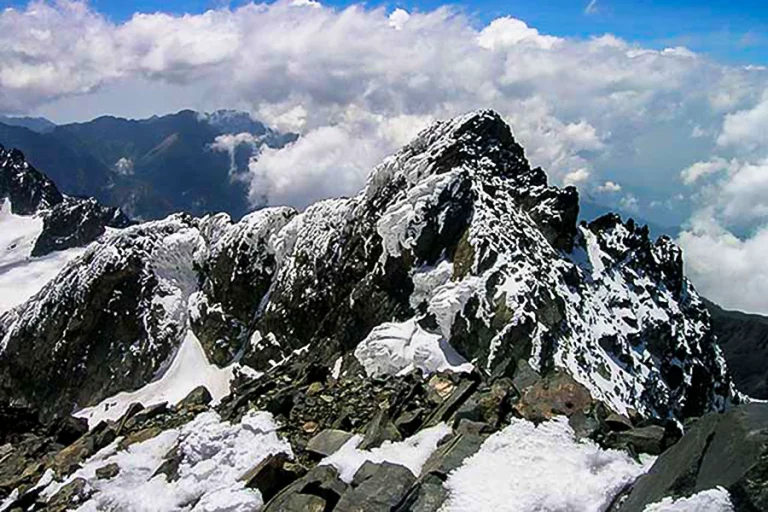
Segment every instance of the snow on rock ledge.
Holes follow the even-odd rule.
[[[569,510],[583,512],[598,512],[605,509],[618,491],[648,469],[653,460],[640,465],[623,451],[603,450],[591,441],[577,441],[567,419],[560,417],[537,425],[517,418],[507,427],[488,438],[477,453],[465,461],[458,469],[451,473],[445,485],[449,495],[440,512],[493,512],[503,510],[554,512]]]
[[[79,507],[79,511],[122,510],[140,512],[180,510],[194,510],[200,512],[258,510],[264,503],[258,490],[246,489],[241,476],[269,455],[282,452],[292,456],[292,451],[288,442],[278,437],[276,424],[270,413],[251,411],[238,424],[222,421],[215,412],[204,412],[182,428],[166,430],[152,439],[132,445],[125,450],[118,450],[119,439],[86,461],[83,466],[62,482],[51,483],[41,494],[48,499],[65,485],[78,478],[83,478],[95,492],[91,498]],[[174,446],[181,456],[177,479],[169,483],[164,473],[154,476],[164,457]],[[105,480],[96,477],[96,470],[110,463],[116,463],[120,470],[115,477]]]
[[[369,376],[391,375],[410,371],[415,368],[428,374],[442,371],[471,372],[473,367],[449,345],[447,341],[439,335],[427,332],[413,319],[400,323],[387,323],[375,328],[358,346],[355,351],[355,356],[364,367]]]
[[[223,369],[209,363],[199,341],[193,332],[189,329],[171,364],[159,380],[152,382],[134,392],[122,392],[103,400],[97,405],[77,411],[74,416],[87,419],[91,428],[105,420],[115,421],[120,418],[131,404],[140,403],[145,407],[164,402],[173,405],[185,398],[192,390],[199,386],[205,386],[211,394],[214,404],[229,393],[229,384],[234,375],[235,364]]]

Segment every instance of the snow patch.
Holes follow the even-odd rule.
[[[713,489],[705,490],[686,498],[682,498],[675,500],[671,498],[665,498],[661,501],[647,506],[643,512],[694,512],[698,511],[715,512],[733,512],[734,508],[727,490],[721,487],[718,487]]]
[[[388,462],[401,465],[409,469],[416,477],[420,476],[422,467],[437,447],[439,442],[453,431],[446,423],[441,423],[436,426],[424,429],[404,441],[398,442],[385,441],[380,447],[369,450],[360,450],[356,447],[364,440],[362,436],[356,435],[349,439],[338,451],[322,460],[319,465],[331,465],[338,470],[340,479],[347,483],[351,482],[355,474],[366,461],[370,461],[374,463]]]
[[[442,371],[471,372],[474,367],[454,350],[442,336],[425,331],[414,318],[400,323],[385,323],[374,328],[371,332],[355,349],[355,356],[364,367],[369,376],[392,375],[418,368],[428,374]]]
[[[449,495],[440,512],[468,512],[508,510],[534,510],[542,512],[566,511],[593,512],[602,511],[619,490],[649,468],[652,458],[639,465],[625,452],[614,450],[603,450],[591,441],[578,442],[565,417],[559,417],[536,426],[527,420],[515,419],[505,429],[490,436],[475,455],[464,461],[463,465],[450,474],[445,484]]]
[[[258,490],[246,489],[240,477],[271,454],[283,452],[293,456],[288,442],[277,437],[277,427],[270,413],[251,411],[237,424],[226,423],[214,412],[204,412],[182,428],[166,430],[154,438],[131,446],[122,452],[117,450],[119,439],[89,459],[84,466],[63,481],[50,484],[41,494],[48,499],[65,485],[77,478],[83,478],[96,494],[76,510],[84,512],[102,510],[129,510],[139,512],[189,510],[197,512],[233,512],[258,510],[264,503]],[[166,454],[175,447],[182,458],[178,471],[179,479],[169,483],[164,475],[153,476]],[[95,473],[98,468],[111,463],[117,464],[121,471],[109,480],[98,479]]]
[[[233,377],[236,363],[222,369],[208,362],[203,348],[193,332],[189,329],[169,368],[161,378],[135,391],[118,393],[94,406],[78,410],[73,416],[87,419],[91,428],[104,420],[116,420],[121,417],[130,404],[138,402],[145,406],[163,402],[174,404],[186,397],[189,392],[201,385],[207,388],[216,403],[229,393],[229,384]]]
[[[83,248],[76,248],[51,253],[42,257],[30,257],[36,241],[43,229],[43,219],[38,216],[21,216],[12,213],[10,200],[6,198],[0,204],[0,291],[0,314],[26,301],[42,289],[69,262],[84,252]]]

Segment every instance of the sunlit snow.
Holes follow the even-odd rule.
[[[733,512],[734,508],[731,502],[728,491],[720,487],[712,489],[705,490],[686,498],[682,498],[675,500],[671,498],[666,498],[659,502],[650,505],[645,508],[643,512]]]
[[[603,450],[591,441],[577,441],[567,419],[560,417],[537,426],[525,420],[515,418],[509,426],[489,437],[477,453],[465,461],[463,465],[451,473],[445,484],[449,494],[441,512],[475,512],[507,510],[534,510],[542,512],[570,511],[595,512],[603,510],[621,488],[647,470],[653,459],[643,464],[635,462],[625,451]]]
[[[241,477],[269,455],[282,452],[293,455],[288,442],[278,437],[277,427],[270,413],[251,411],[237,425],[222,421],[215,412],[206,412],[199,415],[191,422],[178,429],[170,429],[149,440],[135,444],[122,451],[117,450],[119,439],[89,459],[83,466],[64,481],[51,483],[43,492],[43,496],[51,497],[67,483],[77,478],[85,479],[89,487],[96,491],[92,498],[76,509],[80,511],[113,510],[150,511],[194,510],[198,512],[258,510],[264,503],[258,490],[246,489]],[[168,482],[164,474],[153,476],[163,461],[163,456],[175,447],[182,457],[176,481]],[[96,470],[110,463],[116,463],[121,470],[115,477],[105,480],[96,477]]]
[[[380,447],[369,450],[361,450],[356,447],[364,440],[362,436],[356,435],[349,439],[338,451],[322,460],[320,464],[334,466],[339,472],[339,478],[348,483],[352,481],[355,474],[366,461],[377,463],[386,461],[406,467],[416,476],[420,475],[423,466],[437,447],[440,441],[451,433],[451,429],[444,422],[433,427],[424,429],[404,441],[398,442],[385,441]]]
[[[38,216],[20,216],[12,213],[10,201],[6,198],[0,204],[0,291],[0,314],[26,301],[40,290],[70,261],[84,252],[84,248],[76,248],[51,253],[42,257],[31,257],[31,252],[37,239],[43,228],[43,220]]]
[[[202,346],[192,331],[189,329],[171,365],[161,378],[133,392],[121,392],[92,407],[84,408],[74,414],[78,417],[87,418],[91,428],[103,420],[116,420],[123,414],[130,404],[138,402],[145,406],[163,402],[174,404],[186,397],[188,393],[198,386],[203,385],[207,388],[216,402],[229,393],[229,383],[232,379],[236,364],[221,368],[209,363]]]

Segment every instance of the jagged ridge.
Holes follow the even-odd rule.
[[[575,189],[548,187],[544,170],[531,168],[507,125],[494,112],[482,111],[434,125],[372,171],[366,188],[354,198],[323,201],[300,213],[284,208],[259,210],[235,225],[224,215],[197,219],[179,216],[130,228],[101,239],[34,299],[0,319],[0,335],[4,349],[0,365],[4,394],[38,404],[50,414],[69,412],[73,406],[92,405],[116,390],[140,386],[167,365],[188,326],[194,330],[212,361],[223,367],[235,360],[265,372],[298,349],[311,346],[310,358],[327,367],[354,349],[358,360],[344,359],[352,371],[358,363],[375,374],[377,358],[398,361],[391,372],[414,367],[429,371],[444,369],[429,347],[449,345],[488,377],[513,376],[521,359],[545,374],[563,368],[618,412],[635,409],[645,416],[684,417],[723,407],[731,391],[724,364],[710,331],[705,308],[682,272],[680,252],[668,238],[651,243],[645,231],[611,216],[577,227],[578,197]],[[30,378],[31,354],[51,353],[49,369]],[[59,353],[84,363],[71,370]],[[392,340],[390,326],[407,333]],[[56,398],[42,391],[60,385]],[[99,389],[83,384],[108,379]]]

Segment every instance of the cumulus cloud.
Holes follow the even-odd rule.
[[[293,143],[282,149],[265,148],[259,157],[251,162],[250,167],[253,178],[250,189],[250,198],[253,203],[293,204],[301,209],[318,200],[343,195],[354,195],[363,187],[368,171],[396,148],[405,144],[432,121],[431,117],[403,116],[390,118],[372,115],[355,107],[345,111],[344,121],[332,126],[322,126],[310,131]]]
[[[765,147],[768,136],[768,90],[767,88],[760,102],[751,108],[738,111],[727,115],[724,122],[722,131],[717,139],[717,143],[722,146],[736,146],[748,151],[754,151]]]
[[[684,183],[689,185],[694,183],[701,178],[728,170],[731,164],[723,158],[716,157],[711,160],[704,162],[697,162],[683,170],[681,173],[681,177]]]
[[[590,173],[585,168],[581,168],[576,170],[565,175],[563,182],[567,185],[577,185],[585,182],[589,179]]]
[[[752,237],[745,239],[738,238],[714,221],[712,217],[702,213],[695,219],[692,228],[681,233],[678,240],[685,252],[686,271],[695,284],[699,292],[714,301],[729,308],[750,312],[763,313],[768,312],[768,268],[765,257],[768,252],[768,227],[761,228]]]
[[[199,15],[137,14],[123,23],[113,23],[82,1],[60,0],[49,2],[38,0],[25,7],[0,10],[0,110],[11,113],[52,112],[66,103],[75,112],[78,98],[97,97],[105,106],[114,90],[110,111],[130,115],[151,98],[126,103],[124,94],[139,84],[195,109],[211,105],[246,109],[272,126],[301,134],[300,140],[280,150],[267,149],[250,166],[250,196],[255,205],[286,203],[302,206],[324,197],[354,193],[363,184],[368,169],[431,121],[480,108],[495,108],[511,125],[533,165],[544,166],[555,184],[573,183],[588,190],[622,193],[621,206],[632,210],[678,193],[686,183],[699,208],[710,207],[725,231],[741,221],[755,230],[764,219],[764,170],[768,121],[768,70],[757,66],[723,65],[681,47],[654,50],[635,45],[609,34],[591,38],[564,38],[546,34],[508,15],[481,26],[449,6],[413,13],[355,5],[339,10],[312,0],[290,1],[216,8]],[[669,169],[683,170],[680,181],[671,179]],[[241,140],[216,141],[224,150]],[[663,212],[665,218],[683,210],[677,207]],[[590,2],[587,11],[594,11],[598,2]]]
[[[606,181],[606,182],[596,187],[596,191],[599,193],[616,193],[621,191],[622,189],[621,185],[612,181]]]
[[[196,96],[246,108],[273,125],[306,135],[323,127],[338,128],[338,132],[353,133],[346,114],[351,107],[381,118],[445,118],[478,108],[496,108],[511,124],[534,164],[547,168],[556,183],[577,182],[574,178],[613,178],[601,171],[638,158],[637,140],[664,123],[709,126],[730,109],[748,109],[759,95],[755,89],[768,72],[719,65],[679,48],[657,51],[638,47],[610,35],[588,39],[563,38],[545,34],[513,17],[501,17],[478,29],[467,17],[447,7],[415,13],[356,5],[339,10],[312,1],[247,4],[235,9],[219,8],[197,15],[137,14],[122,24],[112,23],[81,2],[62,0],[55,3],[35,1],[25,9],[7,9],[0,14],[0,111],[29,110],[60,98],[102,90],[111,84],[140,79],[205,91]],[[389,139],[366,141],[367,145],[392,151]],[[371,129],[363,133],[376,138],[381,133]]]
[[[631,213],[635,213],[639,212],[639,202],[637,198],[632,194],[627,194],[621,198],[619,202],[619,206],[624,210]]]

